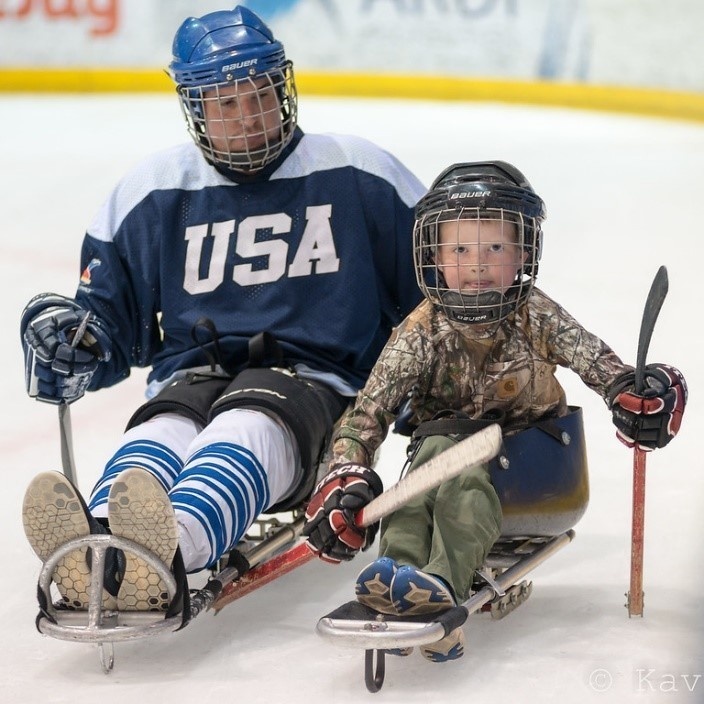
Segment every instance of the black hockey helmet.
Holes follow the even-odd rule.
[[[541,225],[546,216],[545,205],[522,173],[511,164],[501,161],[456,163],[447,168],[436,178],[427,194],[420,199],[415,208],[414,253],[417,281],[425,296],[451,319],[468,324],[487,324],[504,319],[527,299],[537,275],[542,243]],[[515,243],[511,243],[518,256],[514,280],[500,288],[478,288],[471,290],[457,286],[449,288],[442,267],[438,266],[440,226],[444,223],[458,223],[462,221],[477,221],[477,237],[481,238],[481,226],[484,221],[495,221],[515,235]],[[479,238],[475,248],[481,243]]]

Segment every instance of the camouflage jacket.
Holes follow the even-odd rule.
[[[506,413],[506,427],[524,425],[549,415],[563,415],[567,408],[564,390],[554,375],[557,365],[570,368],[580,376],[584,383],[605,398],[614,379],[629,368],[601,339],[586,330],[559,305],[538,289],[534,289],[529,299],[513,316],[491,327],[455,324],[427,301],[422,302],[392,333],[354,407],[342,418],[334,438],[332,466],[345,462],[355,462],[371,466],[377,449],[384,439],[398,407],[410,396],[414,424],[431,419],[438,411],[449,409],[460,410],[475,418],[492,409],[500,409]]]

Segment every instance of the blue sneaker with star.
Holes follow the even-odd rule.
[[[398,565],[393,559],[386,557],[380,557],[360,571],[355,584],[355,593],[357,600],[364,605],[378,612],[386,614],[396,614],[390,596],[391,583],[398,569]]]

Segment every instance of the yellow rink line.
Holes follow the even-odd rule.
[[[300,71],[295,75],[299,92],[304,95],[494,102],[554,106],[627,113],[704,122],[704,94],[630,87],[537,81],[504,80],[422,75],[417,76],[385,74],[331,73]],[[77,93],[164,92],[173,90],[173,86],[164,72],[152,69],[72,69],[0,69],[0,93]]]

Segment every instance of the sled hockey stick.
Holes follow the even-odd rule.
[[[72,432],[70,412],[70,404],[63,399],[58,406],[61,455],[62,469],[64,474],[75,487],[77,482],[73,449]],[[73,349],[77,346],[84,335],[90,318],[90,313],[87,312],[76,330],[70,345]]]
[[[354,518],[358,527],[366,527],[387,516],[418,495],[456,476],[468,468],[488,462],[498,454],[502,440],[502,433],[499,424],[492,424],[456,444],[417,468],[364,507]],[[191,598],[191,618],[213,605],[216,611],[247,593],[308,562],[318,556],[304,542],[243,573],[236,567],[226,567]]]
[[[631,545],[630,583],[626,606],[630,617],[643,615],[643,568],[646,468],[646,452],[637,446],[634,447]],[[646,300],[639,336],[635,372],[635,392],[641,393],[644,386],[644,372],[647,354],[654,327],[668,290],[668,279],[666,267],[662,265],[657,272]]]
[[[76,485],[76,474],[72,443],[72,431],[69,404],[65,401],[60,401],[58,408],[61,454],[61,460],[63,473],[74,486]]]

